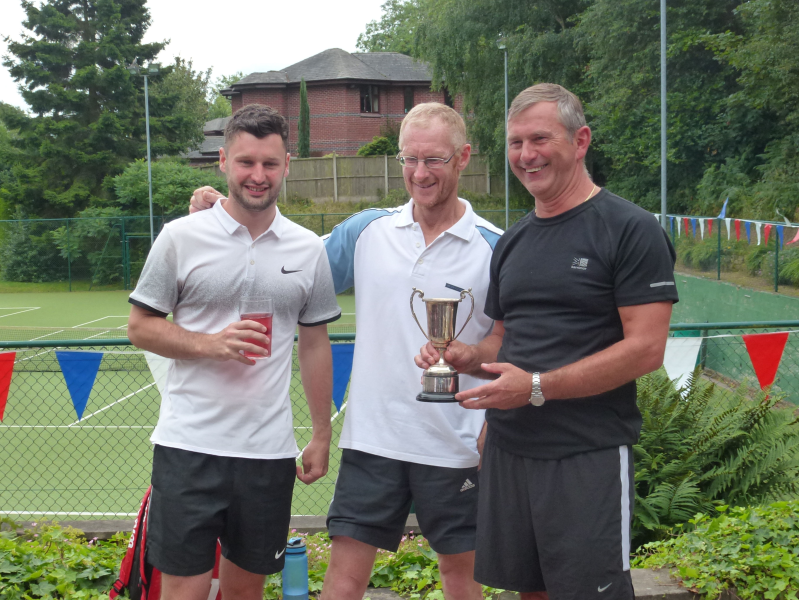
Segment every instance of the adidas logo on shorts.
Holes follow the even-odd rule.
[[[460,490],[460,492],[462,492],[466,491],[475,487],[475,484],[473,483],[468,479],[466,479]]]

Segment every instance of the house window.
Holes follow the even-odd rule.
[[[378,86],[372,85],[363,85],[361,88],[361,113],[379,113],[379,90]]]
[[[414,104],[414,89],[410,86],[406,86],[404,89],[404,111],[406,114],[413,108]]]
[[[453,100],[447,88],[445,87],[443,88],[444,98],[444,104],[450,108],[454,108],[453,101]]]

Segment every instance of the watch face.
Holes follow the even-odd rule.
[[[545,400],[544,396],[541,394],[537,394],[539,395],[532,395],[530,399],[530,403],[534,406],[541,406],[544,404]]]

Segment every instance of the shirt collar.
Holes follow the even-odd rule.
[[[221,201],[227,198],[220,198],[213,206],[212,210],[219,221],[228,234],[232,235],[240,228],[246,228],[232,217],[224,208]],[[275,205],[275,217],[269,228],[261,237],[266,235],[271,232],[280,240],[284,231],[284,218],[281,214],[278,207]]]
[[[444,233],[453,235],[466,241],[470,240],[474,232],[475,222],[475,214],[469,202],[461,198],[457,199],[465,206],[465,211],[462,217]],[[402,209],[398,214],[395,223],[395,227],[406,227],[411,225],[415,222],[413,216],[413,200],[411,199]]]

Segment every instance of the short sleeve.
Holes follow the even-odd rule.
[[[678,302],[678,297],[674,277],[675,251],[665,231],[651,215],[642,211],[642,216],[636,215],[627,222],[625,228],[620,232],[614,274],[614,293],[617,306],[627,306],[666,301]]]
[[[325,324],[339,319],[341,315],[341,310],[336,301],[333,279],[327,254],[321,246],[317,259],[311,291],[305,305],[299,314],[299,324],[305,326],[313,326]]]
[[[496,245],[490,262],[489,283],[487,294],[485,302],[484,313],[490,318],[496,321],[504,321],[505,315],[500,306],[499,283],[499,277],[501,258],[503,254],[503,238],[500,238]]]
[[[156,239],[149,253],[136,287],[129,297],[130,303],[154,312],[166,315],[172,312],[178,301],[179,297],[178,266],[177,252],[168,227],[163,229]]]

